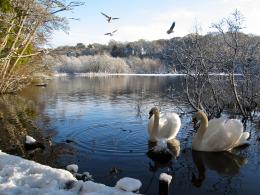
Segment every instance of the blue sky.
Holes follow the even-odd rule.
[[[260,35],[260,25],[258,25],[260,17],[260,1],[256,0],[86,0],[85,6],[78,7],[72,12],[63,13],[64,16],[78,18],[81,20],[69,20],[70,31],[67,34],[61,31],[55,32],[50,43],[52,47],[67,45],[75,45],[78,43],[90,44],[88,43],[99,43],[106,44],[112,39],[116,41],[125,42],[136,41],[140,39],[150,40],[163,39],[168,39],[174,36],[184,36],[194,31],[194,23],[201,25],[201,33],[204,34],[213,30],[209,28],[213,22],[217,22],[224,17],[229,16],[236,8],[242,13],[245,18],[245,27],[244,32]],[[103,12],[114,17],[119,17],[120,19],[116,20],[111,23],[107,23],[104,16],[99,13]],[[176,22],[175,33],[168,35],[166,32],[174,20]],[[119,29],[113,37],[103,35],[113,30]]]

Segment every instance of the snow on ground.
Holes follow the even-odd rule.
[[[151,74],[153,73],[145,74],[129,73],[76,73],[73,75],[83,77],[87,77],[104,76],[184,76],[185,74],[170,73],[164,74]]]
[[[53,76],[56,77],[65,77],[69,75],[66,73],[54,73]]]
[[[144,74],[128,73],[95,73],[89,72],[91,73],[78,73],[70,74],[72,75],[78,77],[99,77],[116,76],[185,76],[186,74],[171,73],[163,74]],[[66,73],[56,73],[52,75],[55,77],[64,77],[69,76],[71,75]]]
[[[172,176],[165,173],[161,173],[159,177],[159,180],[167,182],[169,185],[171,183],[172,177]]]
[[[76,73],[72,74],[64,73],[57,73],[57,72],[52,75],[55,77],[66,77],[72,75],[78,77],[100,77],[117,76],[140,76],[144,77],[145,76],[149,77],[151,76],[156,77],[154,76],[158,77],[181,76],[185,76],[188,74],[178,73],[164,73],[156,74],[152,73],[146,74],[128,73],[105,73],[107,72],[101,73],[103,72],[97,73],[93,72],[85,73]],[[230,74],[224,73],[209,73],[210,76],[227,76]],[[241,74],[235,74],[235,76],[241,76]],[[192,74],[190,75],[194,75],[196,74]]]
[[[123,190],[131,192],[139,190],[142,184],[141,181],[140,181],[136,179],[126,177],[121,179],[116,183],[116,187],[120,188],[118,189],[123,189]]]
[[[36,142],[36,141],[33,137],[26,135],[26,139],[25,143],[28,144],[32,144]]]
[[[67,165],[66,168],[67,170],[73,173],[77,173],[78,171],[78,165],[74,164],[70,164],[72,165]]]
[[[134,193],[124,191],[116,187],[110,187],[90,181],[85,182],[76,180],[76,178],[69,172],[65,170],[52,168],[48,166],[42,165],[33,161],[26,160],[20,157],[11,155],[5,153],[0,150],[0,195],[13,195],[17,194],[22,195],[47,195],[51,194],[60,195],[74,195],[78,194],[97,195],[107,194],[114,195],[134,195]]]

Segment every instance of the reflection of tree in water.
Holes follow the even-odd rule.
[[[24,155],[23,144],[25,135],[29,134],[28,129],[32,129],[35,128],[31,121],[32,118],[36,118],[36,114],[32,103],[28,101],[27,106],[24,99],[17,98],[17,96],[11,95],[4,95],[6,96],[1,96],[0,101],[0,112],[4,113],[3,114],[3,118],[0,120],[1,126],[1,146],[2,150],[9,151],[11,152],[14,151],[21,155]]]
[[[36,107],[33,102],[25,100],[25,99],[17,95],[5,95],[0,97],[0,113],[2,113],[2,118],[0,119],[1,133],[1,137],[0,142],[1,150],[10,154],[15,154],[21,156],[25,158],[34,160],[43,164],[52,166],[57,167],[56,162],[60,154],[73,154],[73,149],[63,144],[53,145],[51,141],[51,137],[46,136],[44,132],[40,129],[36,127],[35,122],[39,116]],[[40,149],[36,149],[34,152],[25,150],[24,146],[25,136],[29,135],[33,137],[38,141],[44,144],[45,148],[44,150]]]
[[[167,95],[169,93],[168,89],[173,87],[175,91],[180,91],[181,86],[180,83],[183,78],[177,77],[151,77],[129,76],[110,76],[106,77],[94,77],[90,78],[78,77],[72,78],[68,77],[62,78],[57,78],[50,82],[49,83],[47,88],[44,88],[44,93],[42,88],[32,87],[23,90],[22,95],[36,102],[42,112],[47,103],[53,107],[57,106],[61,103],[66,102],[71,99],[75,102],[79,103],[93,100],[96,101],[105,101],[111,104],[125,103],[127,106],[128,101],[134,102],[137,113],[136,115],[139,119],[142,115],[147,115],[146,111],[155,106],[168,107],[169,99]],[[172,108],[177,104],[174,99]],[[175,96],[178,93],[174,93]],[[66,113],[66,110],[62,111]]]
[[[151,93],[161,94],[166,91],[173,82],[175,83],[175,88],[179,88],[179,83],[180,78],[176,78],[168,79],[170,78],[152,77],[128,76],[111,76],[105,77],[99,76],[101,77],[83,78],[85,77],[65,78],[58,78],[50,82],[48,86],[45,90],[47,90],[49,96],[53,97],[52,99],[57,100],[56,96],[60,96],[61,100],[64,100],[61,98],[66,98],[69,96],[78,97],[78,102],[85,101],[84,98],[86,95],[101,99],[104,95],[108,97],[112,100],[118,96],[122,95],[137,94],[143,93],[144,97],[148,96],[149,97]],[[34,94],[41,90],[40,88],[34,88],[36,87],[25,90],[30,94]],[[61,96],[61,92],[62,93],[66,92],[66,96]],[[35,93],[30,93],[33,91]]]
[[[135,105],[136,111],[136,118],[140,118],[141,120],[142,116],[142,113],[143,115],[142,110],[143,103],[142,94],[140,98],[139,96],[138,99],[136,101],[136,107]]]

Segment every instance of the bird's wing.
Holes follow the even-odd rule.
[[[178,115],[174,113],[167,113],[161,117],[159,123],[160,128],[160,132],[159,133],[161,138],[171,138],[175,137],[179,130],[181,121]]]
[[[102,12],[101,13],[101,14],[108,18],[111,18],[109,16]]]
[[[112,33],[106,33],[103,35],[110,35]]]
[[[113,33],[117,32],[117,31],[117,29],[112,32]]]
[[[203,139],[201,144],[208,148],[210,148],[214,150],[215,151],[220,151],[227,150],[231,149],[240,138],[242,134],[243,130],[243,125],[237,120],[233,119],[227,120],[222,118],[220,119],[213,119],[209,121],[208,127],[206,131],[203,136]]]
[[[228,134],[230,137],[230,141],[231,147],[234,147],[235,145],[240,139],[243,134],[243,129],[244,131],[243,125],[240,120],[234,119],[230,119],[226,122],[225,126],[225,130],[229,132]]]
[[[219,129],[224,129],[225,123],[227,119],[223,117],[221,118],[215,118],[210,120],[208,124],[208,127],[205,133],[204,132],[204,137],[208,137],[213,134],[217,132],[218,132]]]
[[[121,19],[119,18],[112,18],[113,20],[117,19]]]
[[[175,22],[173,22],[170,28],[170,30],[174,30],[173,29],[175,26]]]

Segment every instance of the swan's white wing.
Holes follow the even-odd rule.
[[[166,115],[161,117],[159,123],[160,128],[159,132],[159,136],[160,138],[164,138],[168,140],[171,139],[175,138],[179,130],[181,125],[181,121],[179,117],[176,113],[167,113]]]
[[[234,147],[240,146],[248,143],[247,139],[250,137],[250,133],[248,132],[243,132],[239,140],[235,143]]]
[[[201,147],[206,151],[223,151],[231,149],[240,138],[242,134],[243,130],[243,126],[241,122],[237,120],[233,119],[227,120],[222,118],[220,119],[213,119],[209,122],[208,127],[206,131],[203,136],[202,142],[201,143]]]
[[[208,124],[208,128],[207,128],[206,132],[205,132],[203,137],[205,138],[210,137],[214,134],[215,134],[220,130],[218,129],[223,129],[225,124],[226,120],[225,118],[221,118],[217,119],[213,118],[215,119],[211,119]]]
[[[228,120],[225,126],[226,131],[229,131],[228,136],[231,137],[230,140],[232,142],[231,144],[231,148],[229,149],[231,149],[236,146],[236,145],[241,138],[243,134],[243,125],[240,120],[235,119],[232,119]]]

